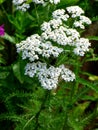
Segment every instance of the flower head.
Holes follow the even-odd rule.
[[[14,0],[12,1],[13,5],[15,5],[17,10],[22,10],[20,11],[26,12],[26,10],[30,8],[30,5],[26,3],[28,1],[26,0]]]
[[[51,66],[48,68],[46,63],[36,62],[36,63],[34,62],[32,63],[28,63],[25,68],[25,75],[27,75],[32,78],[36,75],[36,78],[37,76],[39,80],[44,89],[48,89],[49,90],[57,88],[59,78],[61,78],[67,82],[69,82],[75,80],[75,74],[70,70],[63,65],[62,65],[58,67]]]
[[[80,16],[80,15],[85,13],[84,12],[79,6],[69,6],[71,7],[67,7],[66,9],[68,12],[69,13],[73,16],[70,17],[74,18]]]
[[[5,32],[4,31],[4,25],[1,25],[0,28],[0,36],[4,36]]]
[[[29,10],[30,6],[30,2],[31,4],[32,2],[36,4],[43,5],[41,6],[46,6],[48,3],[56,5],[56,4],[60,3],[60,0],[32,0],[28,2],[28,0],[12,0],[13,5],[16,6],[17,11],[18,10],[22,10],[20,11],[26,12],[28,8]]]
[[[67,64],[65,63],[66,59],[63,63],[58,64],[59,60],[59,55],[65,54],[64,55],[64,57],[69,55],[69,53],[79,56],[84,56],[86,52],[88,52],[91,45],[88,39],[84,38],[81,37],[80,34],[79,30],[76,28],[85,29],[85,25],[87,25],[91,24],[91,23],[90,19],[83,15],[85,13],[84,12],[80,7],[76,6],[70,6],[72,7],[67,7],[67,9],[66,10],[62,9],[55,10],[52,14],[52,19],[47,22],[43,22],[41,26],[41,33],[40,35],[36,34],[34,34],[29,37],[25,40],[20,42],[20,44],[16,44],[17,50],[19,54],[21,51],[22,59],[28,59],[29,63],[28,62],[25,68],[25,75],[27,75],[32,78],[35,76],[36,77],[37,77],[43,88],[46,89],[50,90],[52,89],[56,89],[60,80],[64,80],[66,82],[71,82],[75,80],[75,75],[70,69],[65,66]],[[54,59],[58,58],[56,63],[51,63],[52,57]],[[69,21],[71,18],[73,22],[69,26]],[[41,0],[33,0],[33,2],[36,1],[40,1],[41,3]],[[57,2],[60,0],[54,1]],[[53,2],[53,0],[49,1]]]

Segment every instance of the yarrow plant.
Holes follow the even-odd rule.
[[[13,0],[12,3],[13,1],[13,5],[15,5],[17,10],[22,10],[24,12],[28,9],[30,8],[30,3],[32,3],[32,2],[36,4],[39,4],[45,6],[50,3],[50,4],[54,4],[55,5],[59,3],[61,1],[59,0],[33,0],[29,2],[29,0]]]
[[[45,20],[41,26],[41,34],[34,34],[27,38],[26,40],[22,41],[18,44],[16,44],[17,50],[17,52],[22,54],[22,59],[28,59],[29,61],[26,66],[25,69],[25,75],[27,75],[32,78],[35,76],[36,77],[37,77],[43,87],[44,88],[49,90],[57,88],[59,81],[62,79],[67,82],[74,81],[75,79],[75,74],[70,69],[66,67],[66,63],[57,65],[56,63],[52,64],[49,62],[54,56],[54,59],[58,59],[60,54],[61,56],[63,53],[66,57],[67,52],[77,56],[84,56],[87,51],[88,53],[89,49],[90,45],[91,45],[88,39],[80,36],[80,31],[78,30],[85,29],[85,25],[87,25],[91,24],[91,23],[90,19],[83,15],[84,13],[84,11],[78,6],[70,6],[72,7],[67,7],[66,10],[62,9],[55,10],[52,14],[52,18],[51,20],[47,22]],[[47,60],[48,58],[48,62]]]
[[[97,103],[98,97],[98,74],[95,67],[98,60],[97,45],[93,44],[94,39],[94,43],[98,41],[97,32],[97,19],[98,21],[96,10],[97,10],[97,6],[95,1],[91,2],[86,0],[80,1],[82,0],[13,0],[9,1],[5,0],[0,0],[0,41],[0,126],[1,130],[68,130],[85,130],[89,128],[89,130],[94,130],[98,128],[97,119],[98,121],[98,107]],[[86,13],[91,19],[91,20],[84,14],[84,10],[78,6],[71,6],[76,4],[79,5],[85,9]],[[9,2],[13,2],[10,5]],[[90,23],[92,19],[93,23]],[[92,42],[92,47],[90,42],[90,41]]]

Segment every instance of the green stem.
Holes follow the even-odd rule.
[[[40,24],[40,22],[39,18],[40,20],[39,15],[37,9],[36,4],[34,4],[36,15],[38,26],[40,26],[39,22]]]
[[[47,21],[49,17],[50,5],[48,5],[47,10],[46,17],[47,15],[46,19],[47,17]]]
[[[69,95],[67,96],[69,96],[68,103],[69,104],[66,104],[65,108],[66,106],[65,112],[65,116],[64,114],[65,118],[63,128],[62,130],[63,130],[67,129],[65,130],[69,129],[68,122],[68,114],[70,111],[70,109],[72,109],[74,105],[73,99],[74,95],[76,95],[78,91],[79,83],[78,82],[74,83],[70,84],[69,88],[70,87],[71,88],[70,91]],[[79,64],[78,66],[79,62],[79,58],[77,58],[77,65],[75,66],[75,70],[76,78],[79,74]],[[73,84],[73,86],[71,85]]]
[[[69,127],[67,123],[68,121],[68,108],[66,106],[66,111],[64,116],[65,116],[64,124],[62,130],[68,130]]]
[[[76,62],[77,60],[77,64],[75,68],[76,81],[74,82],[76,82],[75,85],[74,89],[74,93],[75,95],[78,91],[79,83],[77,82],[77,78],[79,75],[79,68],[80,68],[79,64],[80,58],[77,57],[77,58]]]
[[[39,117],[42,110],[44,109],[46,101],[49,99],[50,95],[50,91],[48,90],[46,90],[45,93],[44,98],[39,111],[37,113],[35,117],[36,123],[35,129],[33,130],[38,130],[39,125],[40,127],[39,121]]]

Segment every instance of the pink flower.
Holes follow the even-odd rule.
[[[0,36],[4,36],[5,32],[4,31],[4,25],[1,25],[0,28]]]

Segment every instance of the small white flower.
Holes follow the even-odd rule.
[[[14,5],[15,5],[17,10],[20,10],[24,12],[29,8],[30,8],[30,5],[24,2],[27,2],[27,0],[14,0],[12,1]]]
[[[30,8],[30,5],[25,3],[21,4],[23,5],[17,6],[17,8],[15,9],[20,10],[24,12],[28,11],[26,10]]]
[[[19,5],[28,0],[14,0],[12,1],[14,5]]]
[[[41,29],[42,31],[51,32],[50,22],[49,24],[49,22],[45,22],[41,25]]]
[[[63,9],[59,9],[57,10],[52,13],[53,18],[56,19],[60,19],[64,21],[67,21],[69,17],[69,15],[67,14],[65,14],[65,10]]]
[[[70,15],[71,13],[71,17],[74,18],[80,16],[80,15],[85,13],[84,12],[79,6],[69,6],[71,7],[67,7],[66,10],[67,10]]]
[[[62,51],[63,53],[63,49],[62,48],[58,48],[58,47],[52,45],[50,41],[45,42],[47,43],[42,43],[41,45],[42,51],[42,55],[43,57],[47,57],[47,58],[51,56],[51,55],[55,57],[59,57],[58,56]]]
[[[45,32],[47,32],[47,34],[51,32],[53,29],[57,29],[61,24],[62,26],[62,21],[60,19],[54,20],[56,19],[53,19],[48,22],[44,22],[41,26],[41,30]]]
[[[89,24],[87,25],[91,24],[91,21],[88,17],[84,16],[80,16],[80,21],[85,24]]]
[[[49,21],[51,28],[56,29],[60,26],[62,25],[62,21],[60,19],[54,20],[56,19],[53,19]]]
[[[52,14],[53,18],[57,19],[61,16],[65,14],[65,10],[63,9],[57,9],[59,10],[55,10]]]
[[[43,5],[45,3],[44,0],[34,0],[32,1],[36,4],[42,4]]]
[[[87,24],[87,25],[91,24],[91,20],[85,16],[83,16],[81,15],[78,21],[76,21],[72,24],[76,27],[78,27],[82,29],[85,29],[85,26],[83,25]]]
[[[49,0],[49,2],[56,5],[56,4],[60,3],[60,0]]]
[[[85,52],[89,51],[89,46],[90,48],[91,44],[88,39],[84,38],[80,38],[76,43],[75,47],[76,46],[77,47],[73,50],[75,54],[80,56],[84,56]]]
[[[83,21],[75,21],[73,25],[77,28],[77,27],[83,29],[85,29],[85,27],[82,22]]]
[[[75,75],[72,71],[67,68],[66,69],[64,65],[62,65],[58,68],[61,68],[61,75],[62,79],[63,79],[67,82],[69,82],[75,80]]]

